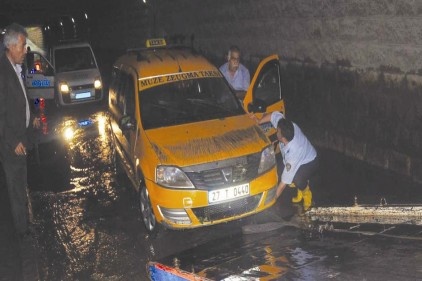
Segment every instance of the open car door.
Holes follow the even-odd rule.
[[[244,108],[249,113],[255,113],[260,119],[264,113],[269,113],[274,111],[278,111],[285,114],[285,107],[282,93],[280,64],[278,55],[271,55],[260,62],[256,71],[243,101]],[[273,144],[277,144],[276,129],[272,127],[271,122],[261,124],[261,127],[272,142]],[[274,145],[277,152],[278,152],[278,146]]]
[[[24,80],[27,88],[27,92],[29,99],[34,100],[38,98],[50,99],[54,99],[54,70],[51,64],[40,52],[31,51],[27,53],[24,64]]]

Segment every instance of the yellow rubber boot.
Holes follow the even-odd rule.
[[[303,192],[299,189],[297,189],[297,193],[296,197],[293,197],[292,199],[292,203],[297,203],[301,202],[301,201],[303,198]]]
[[[302,192],[303,198],[303,207],[306,212],[311,206],[312,204],[312,193],[308,185]]]

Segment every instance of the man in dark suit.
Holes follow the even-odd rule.
[[[0,58],[0,159],[5,173],[11,208],[14,223],[16,231],[22,240],[28,232],[28,207],[27,184],[27,173],[26,154],[30,144],[28,140],[28,131],[33,129],[32,127],[38,128],[40,124],[39,118],[31,118],[31,115],[24,85],[21,74],[21,67],[27,51],[26,44],[27,33],[24,27],[14,23],[7,27],[3,39],[5,50],[4,54]]]

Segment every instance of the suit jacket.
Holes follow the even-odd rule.
[[[23,91],[19,80],[13,67],[7,57],[5,52],[0,58],[0,159],[4,162],[8,161],[17,163],[27,159],[26,157],[16,155],[14,151],[19,142],[22,142],[25,147],[29,149],[28,130],[32,129],[31,118],[30,119],[29,129],[26,128],[26,103]]]

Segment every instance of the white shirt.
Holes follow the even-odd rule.
[[[281,178],[282,183],[291,184],[297,171],[301,165],[305,164],[310,162],[316,158],[317,154],[315,149],[297,125],[293,122],[294,132],[294,136],[292,140],[286,145],[279,141],[280,150],[283,158],[284,168]],[[282,118],[284,118],[283,114],[279,112],[273,112],[271,116],[271,122],[274,127],[277,128],[278,121]]]
[[[14,68],[20,82],[24,95],[26,103],[26,126],[28,129],[30,119],[30,115],[28,99],[27,100],[26,92],[21,72],[22,72],[22,66],[19,64],[14,65],[12,62],[12,65]]]
[[[247,91],[249,87],[250,83],[250,75],[249,71],[244,65],[240,64],[233,77],[231,75],[229,69],[229,63],[227,62],[224,64],[219,68],[222,73],[231,86],[236,90],[240,90]]]

